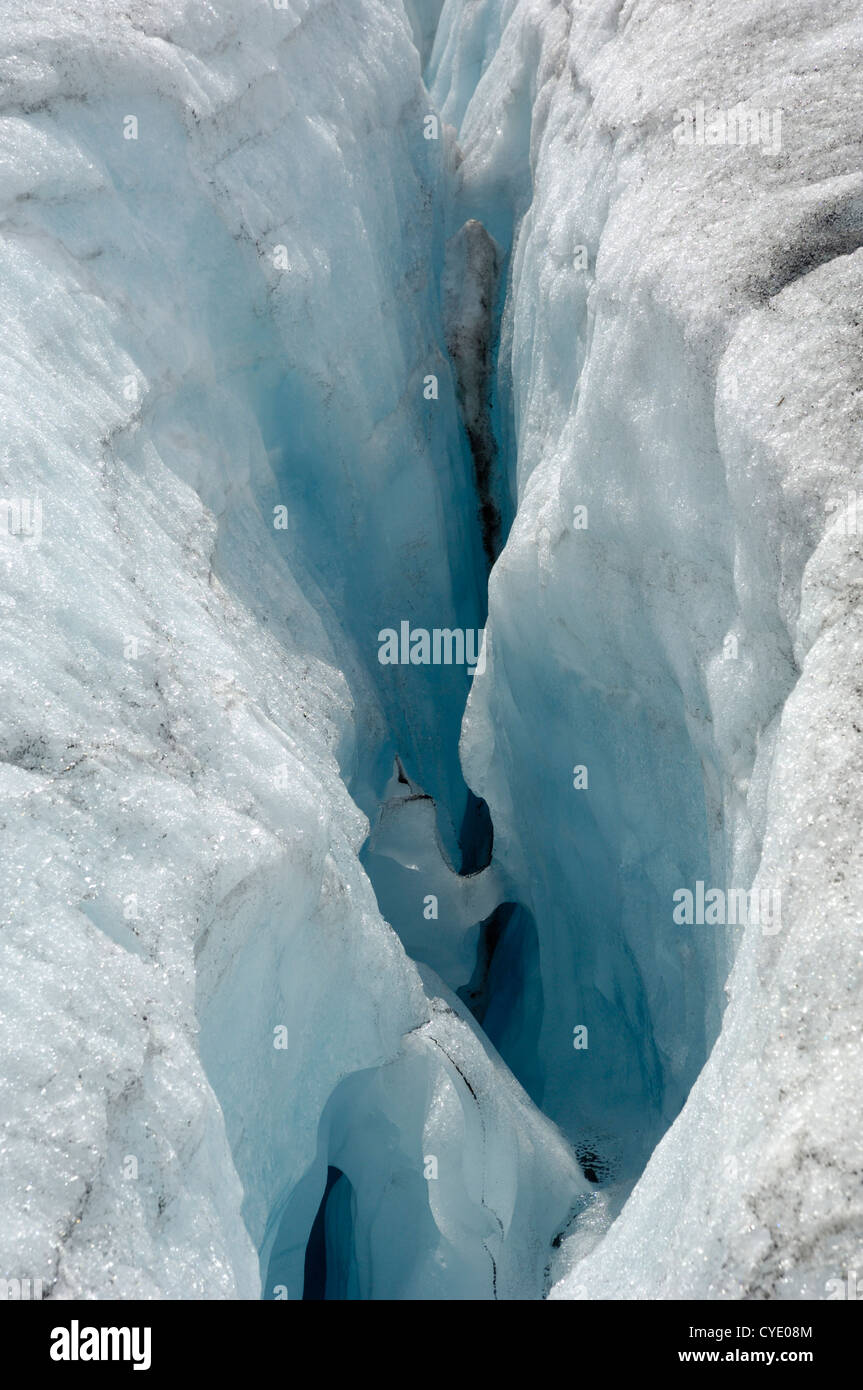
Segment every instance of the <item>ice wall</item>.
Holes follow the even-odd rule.
[[[450,859],[466,796],[456,744],[469,678],[463,667],[381,667],[376,636],[381,626],[476,627],[485,580],[470,465],[444,345],[439,292],[446,238],[444,141],[423,138],[428,102],[403,7],[388,3],[96,3],[82,11],[30,1],[2,6],[0,148],[3,456],[2,613],[4,843],[0,994],[3,1035],[0,1268],[6,1277],[41,1278],[50,1297],[255,1297],[276,1228],[299,1189],[305,1206],[292,1231],[305,1243],[324,1184],[317,1162],[333,1110],[362,1213],[389,1170],[362,1162],[362,1090],[342,1089],[362,1073],[415,1167],[412,1191],[429,1258],[409,1287],[447,1289],[436,1241],[444,1241],[461,1292],[489,1298],[501,1287],[540,1296],[553,1241],[585,1187],[571,1154],[463,1019],[431,1027],[442,1007],[381,915],[357,852],[397,754],[437,802],[437,833]],[[357,1273],[364,1289],[399,1288],[377,1258]],[[448,1032],[465,1055],[461,1081],[439,1053]],[[452,1122],[438,1148],[422,1144],[442,1105]],[[408,1100],[386,1082],[406,1067],[420,1089]],[[302,1295],[302,1262],[285,1277],[290,1298]],[[438,1183],[423,1176],[428,1153],[440,1159]]]
[[[618,1222],[586,1260],[577,1234],[564,1247],[556,1297],[820,1297],[858,1256],[861,1231],[860,879],[858,762],[859,538],[853,516],[860,455],[859,306],[863,194],[859,165],[860,27],[854,3],[677,4],[602,0],[565,5],[447,1],[429,67],[436,101],[460,130],[460,206],[511,250],[498,370],[502,420],[519,512],[490,584],[487,669],[473,684],[461,741],[467,780],[490,805],[503,893],[530,908],[537,930],[545,1015],[534,1061],[543,1107],[626,1179],[670,1126]],[[781,926],[676,925],[671,895],[698,882],[744,891],[752,884],[781,898]],[[742,101],[758,114],[744,145],[726,115]],[[572,1047],[577,1026],[585,1026],[589,1046]]]

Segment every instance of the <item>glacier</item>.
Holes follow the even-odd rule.
[[[661,3],[657,0],[126,0],[66,9],[52,0],[0,0],[3,505],[0,605],[4,893],[0,959],[0,1275],[42,1281],[49,1299],[821,1299],[857,1262],[863,1238],[861,1040],[860,543],[857,529],[863,197],[857,120],[863,38],[852,0]],[[781,921],[679,923],[673,895],[698,884],[781,897]],[[479,663],[379,658],[382,632],[484,634]],[[698,121],[743,103],[770,116],[756,143],[698,139]]]
[[[855,5],[592,3],[556,6],[526,2],[444,7],[429,78],[444,117],[460,129],[459,205],[486,226],[510,257],[498,361],[498,404],[518,512],[490,582],[487,671],[474,681],[461,740],[466,780],[489,803],[495,830],[494,867],[537,924],[544,1010],[539,1037],[512,1036],[502,1051],[518,1073],[528,1050],[538,1055],[542,1109],[610,1167],[623,1211],[599,1243],[574,1230],[562,1248],[553,1298],[823,1298],[860,1255],[860,1025],[861,943],[856,665],[858,536],[842,519],[859,470],[859,319],[863,194],[853,112],[860,81],[860,29]],[[672,925],[673,894],[700,881],[781,894],[781,928]],[[738,105],[769,113],[766,143],[675,139],[683,114]],[[569,1039],[577,1024],[591,1028],[575,1078]]]

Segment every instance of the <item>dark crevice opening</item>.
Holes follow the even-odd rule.
[[[493,850],[493,826],[489,809],[487,803],[468,789],[466,806],[459,834],[459,844],[462,856],[461,860],[460,875],[465,876],[480,872],[490,864]]]
[[[501,937],[516,908],[514,903],[502,903],[481,923],[476,966],[471,980],[457,992],[479,1024],[483,1024],[490,1002],[490,982],[492,962]]]
[[[334,1187],[345,1176],[337,1167],[329,1166],[324,1192],[310,1232],[306,1247],[304,1268],[303,1301],[324,1301],[327,1297],[327,1204]]]

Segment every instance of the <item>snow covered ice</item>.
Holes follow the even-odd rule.
[[[0,0],[0,448],[0,786],[2,790],[0,988],[0,1279],[41,1279],[49,1299],[322,1297],[333,1299],[823,1299],[863,1255],[863,942],[860,467],[863,196],[859,136],[863,34],[853,0],[680,0],[339,0],[95,0],[79,10],[48,0]],[[703,884],[725,905],[750,890],[782,901],[778,921],[673,920],[674,894]],[[484,633],[481,661],[380,660],[381,633]]]

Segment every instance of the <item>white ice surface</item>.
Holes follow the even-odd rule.
[[[539,1048],[546,1078],[543,1105],[573,1135],[590,1135],[624,1175],[637,1169],[672,1120],[623,1213],[589,1257],[578,1234],[563,1246],[555,1297],[828,1297],[830,1280],[858,1267],[863,1239],[863,1040],[860,1029],[863,945],[859,535],[835,525],[861,475],[860,321],[863,196],[859,139],[863,33],[853,0],[723,3],[593,0],[567,5],[447,1],[430,65],[436,99],[459,130],[462,207],[511,249],[498,381],[519,512],[491,583],[488,670],[473,683],[461,744],[467,780],[492,808],[496,867],[536,918],[546,1005]],[[781,931],[673,925],[671,892],[700,878],[721,888],[747,888],[755,883],[782,895]],[[674,126],[697,105],[782,109],[781,147],[678,144]],[[590,1048],[574,1061],[569,1039],[576,1023],[590,1026]],[[589,766],[589,790],[573,789],[574,765]]]
[[[372,807],[396,748],[438,797],[445,841],[462,811],[456,735],[469,679],[464,670],[382,670],[375,635],[385,623],[476,627],[478,595],[466,461],[438,304],[444,244],[442,146],[421,136],[428,101],[402,6],[357,0],[345,4],[103,1],[79,9],[30,1],[0,7],[0,276],[3,497],[31,504],[32,534],[0,538],[3,800],[0,1124],[0,1275],[41,1280],[49,1297],[251,1297],[259,1291],[258,1252],[274,1219],[316,1162],[324,1106],[345,1079],[400,1057],[404,1035],[427,1026],[433,1007],[356,858],[369,826],[354,801]],[[443,1194],[430,1222],[446,1223],[478,1297],[494,1292],[483,1227],[458,1235]],[[583,1182],[563,1144],[544,1217],[564,1220]],[[413,1043],[414,1058],[436,1095],[437,1049]],[[539,1223],[512,1246],[548,1251],[556,1228]],[[426,371],[441,379],[434,411],[421,394]],[[546,1276],[536,1259],[524,1275],[536,1297]],[[404,1119],[424,1131],[422,1097]]]

